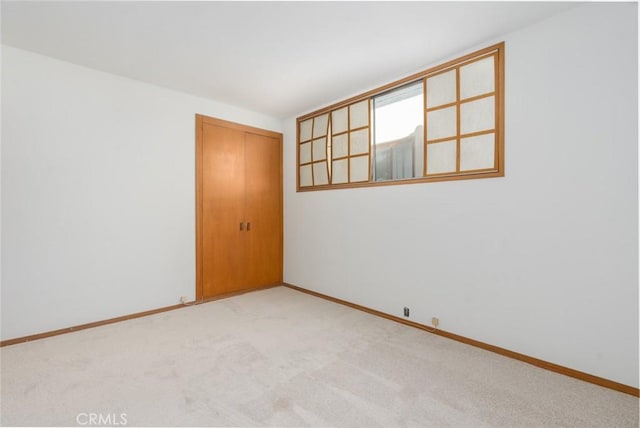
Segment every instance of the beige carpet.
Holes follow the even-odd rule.
[[[469,427],[563,426],[568,427],[638,427],[638,399],[633,397],[550,372],[283,287],[279,287],[170,312],[9,347],[1,348],[1,424],[6,426],[35,425],[89,426],[89,417],[103,424],[137,426],[200,426]]]

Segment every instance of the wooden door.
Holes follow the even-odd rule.
[[[244,132],[216,125],[204,124],[203,133],[202,233],[202,243],[203,259],[202,274],[203,296],[205,298],[239,290],[246,286],[245,273],[246,245],[244,230],[240,230],[240,225],[245,219],[245,157]]]
[[[203,116],[196,115],[196,300],[202,300],[239,291],[282,282],[283,259],[282,212],[282,135],[276,133]]]
[[[263,286],[277,283],[282,281],[283,273],[283,249],[282,240],[283,228],[282,198],[281,139],[252,133],[247,133],[245,137],[246,195],[246,204],[247,220],[250,224],[250,229],[246,235],[247,241],[247,281],[254,286]]]

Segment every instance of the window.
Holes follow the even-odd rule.
[[[425,71],[305,116],[298,118],[298,191],[477,178],[504,176],[503,124],[504,74],[504,42]]]
[[[423,129],[424,115],[423,111],[424,91],[422,80],[373,97],[374,127],[374,181],[394,180],[420,177],[423,173]]]

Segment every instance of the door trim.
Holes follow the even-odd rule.
[[[195,161],[196,219],[196,225],[195,229],[196,237],[196,260],[195,264],[196,272],[196,289],[195,293],[197,302],[201,302],[204,300],[203,293],[203,244],[202,240],[203,198],[203,126],[206,124],[228,128],[279,139],[281,143],[280,147],[282,152],[283,134],[276,132],[207,116],[196,113],[196,125],[195,134],[196,152]],[[282,173],[283,169],[281,152],[280,175],[282,184]]]

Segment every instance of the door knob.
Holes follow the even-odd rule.
[[[241,222],[240,225],[240,231],[244,231],[244,222]]]

